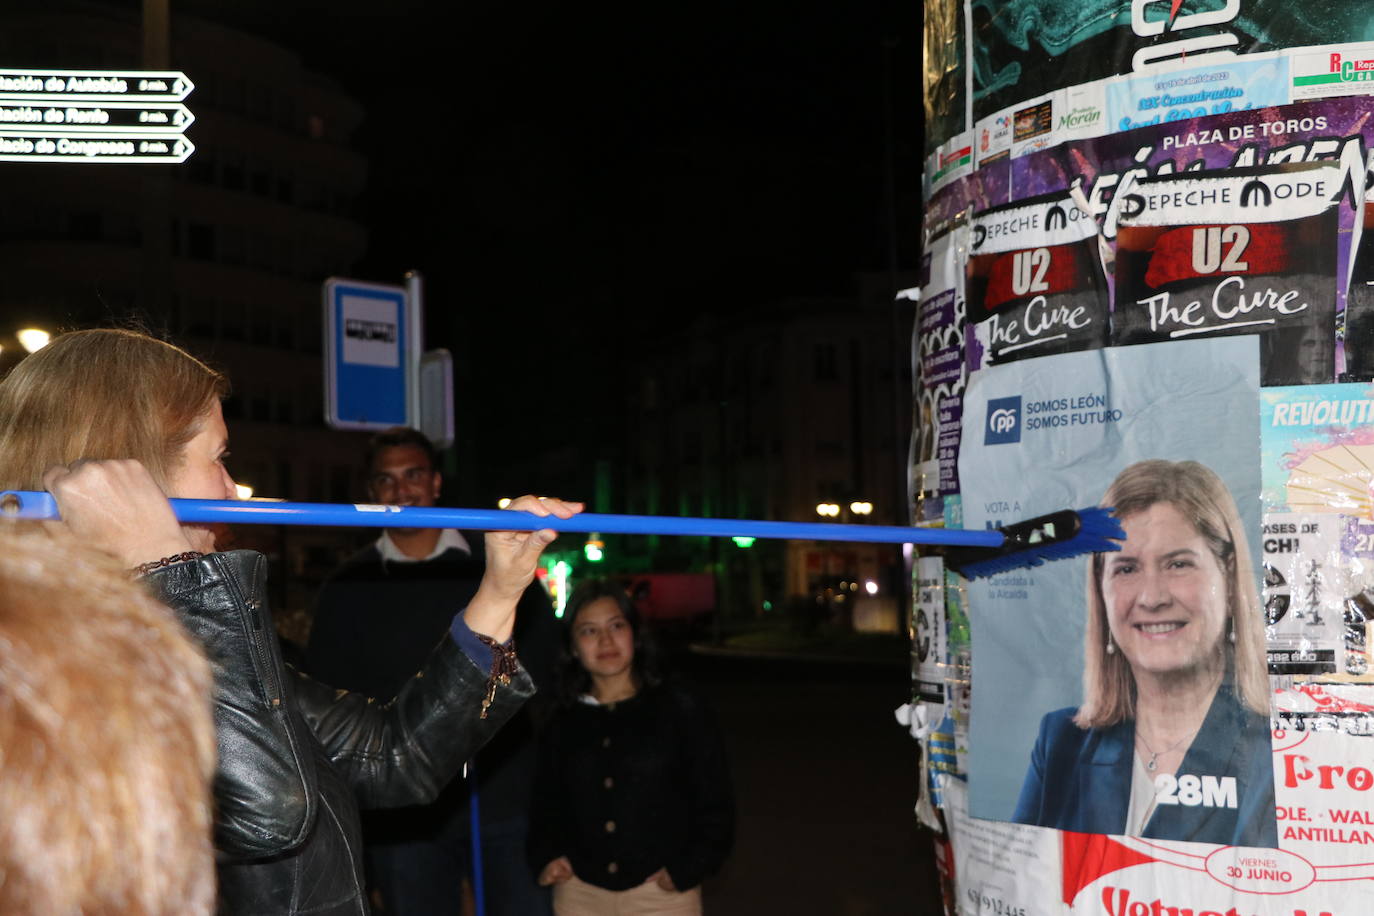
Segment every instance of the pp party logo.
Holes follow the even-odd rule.
[[[1022,400],[1020,396],[990,399],[987,404],[987,412],[984,445],[1015,443],[1020,441],[1022,425],[1021,420]]]

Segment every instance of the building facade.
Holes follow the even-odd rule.
[[[735,317],[698,319],[671,338],[646,346],[629,406],[622,512],[793,521],[899,525],[907,523],[904,468],[911,374],[895,348],[892,303],[873,286],[874,294],[841,299],[790,300]],[[641,537],[620,545],[643,570],[672,571],[709,568],[716,572],[722,609],[727,617],[762,615],[782,605],[862,626],[853,609],[860,605],[885,619],[870,628],[895,629],[903,590],[900,546],[811,541],[757,541],[743,548],[726,539]],[[817,515],[820,505],[837,507],[834,515]]]
[[[328,430],[323,423],[321,283],[329,275],[349,275],[367,247],[367,234],[353,213],[367,181],[366,159],[350,146],[364,113],[336,84],[306,68],[294,53],[251,35],[193,17],[175,16],[169,30],[169,64],[196,84],[185,104],[196,117],[187,133],[197,150],[181,165],[79,163],[0,164],[0,347],[0,360],[14,361],[13,331],[31,325],[53,332],[91,326],[138,325],[183,345],[229,375],[235,390],[225,406],[232,444],[231,472],[258,495],[303,500],[355,501],[359,493],[361,436]],[[136,9],[61,0],[10,13],[0,34],[0,59],[15,69],[140,70],[145,27]],[[286,605],[308,603],[308,591],[354,537],[324,530],[244,530],[242,542],[265,548],[286,575],[276,575]],[[299,583],[299,594],[285,592],[287,582]]]

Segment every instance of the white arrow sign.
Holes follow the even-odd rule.
[[[0,69],[0,98],[29,99],[51,102],[115,99],[180,102],[194,90],[194,84],[180,71],[23,70]]]
[[[196,119],[184,105],[172,103],[106,102],[102,103],[80,102],[69,104],[55,104],[45,101],[0,99],[0,131],[68,135],[80,132],[119,133],[126,132],[173,134],[181,133]]]
[[[55,133],[33,134],[0,131],[0,161],[32,162],[57,161],[66,162],[139,163],[177,164],[184,161],[194,152],[195,146],[182,135],[169,135],[151,137],[146,134],[117,134],[70,136]]]

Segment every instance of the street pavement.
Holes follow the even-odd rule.
[[[734,852],[722,872],[704,884],[705,910],[710,916],[936,916],[942,912],[930,840],[912,815],[918,784],[917,744],[895,720],[892,711],[909,696],[909,672],[900,658],[886,666],[675,654],[676,668],[711,702],[720,721],[731,760],[737,803],[737,831]]]

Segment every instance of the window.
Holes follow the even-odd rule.
[[[245,331],[245,325],[244,306],[242,302],[233,302],[225,301],[220,304],[219,311],[219,331],[220,337],[227,340],[240,341],[244,339]]]
[[[213,150],[198,149],[188,162],[188,176],[191,181],[201,184],[214,184],[216,176],[216,159]]]
[[[186,310],[182,317],[183,324],[188,334],[208,338],[214,336],[216,305],[212,299],[197,296],[186,301]]]
[[[223,162],[221,172],[221,182],[224,188],[234,190],[243,190],[245,183],[245,167],[244,158],[241,154],[227,153],[223,157]]]
[[[250,392],[248,408],[248,419],[258,422],[271,422],[271,399],[266,389],[258,389]]]
[[[215,255],[215,228],[206,224],[192,223],[187,225],[186,253],[191,258],[203,260],[213,260]]]
[[[330,501],[338,503],[346,503],[351,501],[352,491],[352,467],[336,465],[330,469]]]
[[[272,344],[272,334],[273,312],[272,307],[262,304],[255,304],[251,311],[252,317],[251,342],[257,345],[268,346]]]
[[[832,381],[838,378],[836,347],[833,343],[826,342],[816,344],[813,353],[813,376],[816,381]]]
[[[292,422],[292,405],[289,396],[284,393],[277,393],[272,399],[273,413],[272,420],[277,423],[290,425]]]
[[[238,266],[244,264],[246,259],[245,242],[245,233],[241,227],[222,227],[219,233],[219,260],[226,264]]]
[[[68,218],[68,232],[69,238],[75,241],[101,241],[103,233],[103,215],[96,211],[82,210],[69,213]]]
[[[700,433],[694,430],[686,433],[683,438],[682,453],[683,463],[690,465],[695,465],[700,463],[702,456],[702,445]]]

